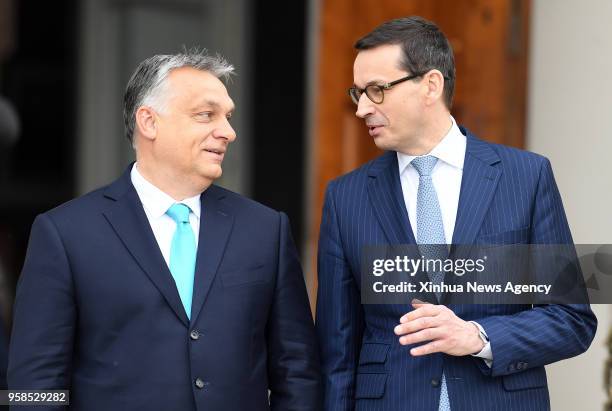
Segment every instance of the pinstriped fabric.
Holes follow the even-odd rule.
[[[480,358],[438,354],[422,357],[411,357],[408,350],[413,346],[401,346],[393,331],[401,316],[411,309],[409,305],[360,305],[360,266],[362,246],[395,243],[415,244],[402,195],[395,152],[387,154],[330,183],[327,188],[321,226],[318,263],[319,287],[316,322],[321,348],[326,411],[365,410],[372,411],[437,410],[440,387],[432,385],[432,380],[440,379],[444,368],[452,410],[544,410],[550,408],[544,365],[576,355],[586,350],[594,335],[596,320],[588,306],[449,305],[460,318],[478,321],[490,337],[493,355],[493,365],[489,369]],[[484,142],[462,130],[468,137],[460,198],[453,244],[572,243],[571,237],[550,164],[547,159],[532,153]]]

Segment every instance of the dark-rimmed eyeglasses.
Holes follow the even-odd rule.
[[[360,98],[364,92],[371,101],[376,104],[381,104],[384,100],[384,91],[389,89],[395,85],[410,80],[417,78],[425,74],[426,73],[418,73],[416,74],[412,74],[394,81],[386,83],[381,85],[373,84],[367,85],[365,88],[361,89],[355,86],[348,89],[348,93],[354,103],[358,106]]]

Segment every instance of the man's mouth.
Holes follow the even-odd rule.
[[[219,155],[225,154],[223,153],[226,151],[214,149],[204,149],[205,151]]]
[[[373,137],[377,136],[382,129],[384,127],[381,125],[377,125],[369,124],[367,125],[369,133],[372,137]]]
[[[208,153],[209,153],[209,158],[214,161],[216,161],[220,163],[223,161],[225,150],[223,149],[209,148],[205,148],[204,151]]]

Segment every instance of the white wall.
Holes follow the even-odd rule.
[[[527,139],[527,148],[550,158],[563,200],[575,242],[585,244],[612,244],[612,23],[612,0],[534,0],[532,12]],[[601,410],[606,399],[603,385],[604,363],[607,357],[605,342],[612,317],[609,305],[593,305],[599,321],[598,331],[591,347],[585,354],[547,367],[552,410]]]

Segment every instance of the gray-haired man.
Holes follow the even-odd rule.
[[[153,56],[141,63],[127,86],[124,111],[127,134],[135,149],[137,161],[114,183],[38,216],[33,225],[28,252],[18,288],[9,363],[9,388],[14,389],[71,389],[71,409],[86,410],[319,410],[319,367],[316,341],[305,287],[286,216],[211,183],[222,174],[221,165],[226,149],[237,138],[229,121],[234,105],[221,80],[234,70],[224,59],[200,53]]]

